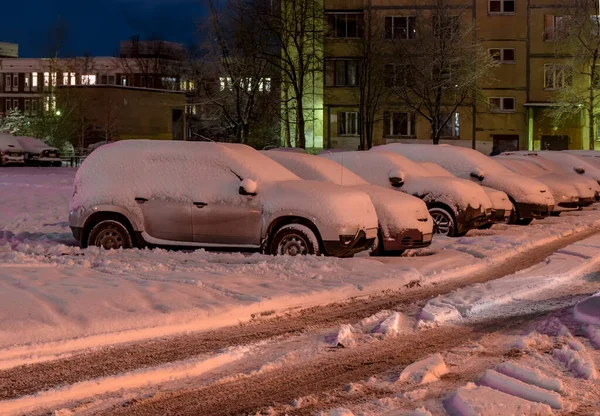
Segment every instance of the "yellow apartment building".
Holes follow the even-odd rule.
[[[552,29],[565,5],[564,0],[450,0],[450,4],[461,10],[464,18],[475,22],[475,35],[499,62],[479,84],[483,98],[467,103],[456,112],[446,127],[443,142],[475,148],[487,154],[495,147],[500,150],[585,149],[589,146],[585,112],[558,127],[544,112],[554,103],[557,91],[568,82],[563,59],[558,59],[552,36]],[[325,37],[324,147],[356,149],[359,145],[358,110],[357,106],[359,93],[356,84],[356,74],[365,28],[364,18],[368,9],[372,18],[393,20],[394,30],[399,26],[400,40],[395,37],[393,41],[411,41],[411,18],[434,8],[432,0],[324,0],[326,20],[329,25]],[[406,109],[398,98],[390,95],[382,103],[373,138],[374,145],[396,142],[430,141],[430,127],[427,121]]]

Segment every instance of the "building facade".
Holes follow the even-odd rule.
[[[565,61],[557,54],[552,32],[566,3],[559,0],[456,0],[447,2],[466,16],[466,21],[475,21],[474,35],[484,46],[498,63],[480,82],[481,99],[467,101],[457,109],[446,126],[441,142],[475,148],[487,154],[495,147],[500,150],[587,149],[589,141],[586,116],[583,111],[557,127],[544,111],[552,106],[558,90],[568,85]],[[325,83],[324,116],[325,147],[357,149],[359,143],[357,71],[359,70],[367,9],[373,19],[381,19],[380,26],[385,27],[384,36],[393,38],[392,42],[410,42],[413,36],[420,36],[413,28],[415,17],[435,8],[435,1],[389,0],[325,0],[325,14],[330,28],[325,34]],[[396,142],[431,141],[431,129],[427,121],[404,106],[399,99],[389,96],[381,104],[373,136],[374,145]]]

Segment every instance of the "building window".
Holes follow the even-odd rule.
[[[502,64],[507,63],[515,63],[515,49],[495,48],[488,50],[492,59]]]
[[[34,90],[36,90],[38,86],[38,74],[36,73],[32,73],[32,86]]]
[[[415,125],[415,113],[395,112],[384,112],[384,132],[385,136],[416,136]]]
[[[58,74],[56,73],[52,73],[51,76],[51,83],[54,88],[57,84]]]
[[[338,112],[338,132],[339,136],[354,136],[358,135],[358,112]]]
[[[96,85],[97,78],[96,75],[92,75],[90,74],[88,75],[82,75],[81,78],[81,84],[84,85]]]
[[[42,75],[44,75],[44,85],[45,87],[49,87],[50,83],[50,73],[48,72],[46,72]]]
[[[70,85],[76,85],[76,74],[72,72],[70,74]]]
[[[271,78],[262,78],[259,84],[259,92],[271,92]]]
[[[511,13],[515,13],[515,0],[489,0],[488,6],[489,13],[494,14]]]
[[[13,74],[13,90],[17,90],[18,92],[18,82],[19,76],[18,78],[18,73],[14,73],[16,74]]]
[[[69,85],[69,74],[66,72],[64,72],[63,75],[63,85]]]
[[[433,19],[434,24],[433,29],[434,36],[437,38],[453,39],[457,35],[459,31],[460,23],[459,16],[434,16]]]
[[[489,97],[489,108],[490,112],[515,112],[515,97]]]
[[[30,101],[29,99],[25,99],[24,102],[24,111],[28,116],[30,113]]]
[[[395,87],[400,87],[409,85],[412,81],[410,70],[410,66],[403,64],[386,64],[385,71],[385,78],[386,86],[390,88]]]
[[[146,78],[143,74],[140,78],[140,86],[142,87],[146,87]]]
[[[11,99],[6,99],[5,106],[5,111],[7,112],[11,110],[12,108],[12,103]]]
[[[5,77],[5,90],[7,91],[11,91],[12,89],[12,75],[10,74],[6,74]]]
[[[220,91],[224,91],[227,90],[232,91],[233,89],[233,85],[232,78],[228,77],[220,77]]]
[[[416,18],[413,16],[386,16],[385,19],[385,39],[415,39],[416,35]]]
[[[561,16],[545,15],[545,24],[544,41],[553,41],[557,39],[564,28],[567,18],[566,16]]]
[[[32,112],[34,115],[37,114],[38,110],[38,100],[36,99],[32,99],[31,106]]]
[[[358,85],[359,61],[353,60],[328,60],[326,63],[326,86],[346,86],[353,87]]]
[[[127,86],[127,77],[125,76],[121,76],[121,85],[123,86]]]
[[[552,90],[563,89],[572,86],[573,76],[573,72],[571,67],[567,65],[553,64],[545,64],[544,67],[544,88],[548,90]]]
[[[154,86],[154,78],[152,76],[148,76],[148,86],[149,88],[153,88]]]
[[[18,99],[13,99],[13,110],[19,110],[19,103]]]
[[[460,137],[460,113],[455,112],[442,128],[441,133],[441,137],[458,138]]]
[[[26,91],[29,91],[30,89],[31,84],[30,77],[31,75],[27,73],[26,72],[24,79],[24,87]]]
[[[327,37],[332,38],[362,38],[364,34],[364,17],[363,13],[327,13]]]

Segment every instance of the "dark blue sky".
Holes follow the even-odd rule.
[[[188,44],[197,41],[198,36],[195,31],[195,23],[203,18],[207,0],[103,0],[99,1],[81,0],[31,0],[27,2],[13,1],[2,1],[0,32],[0,41],[19,43],[21,57],[39,57],[46,56],[53,43],[52,38],[57,22],[62,21],[66,31],[65,42],[60,54],[64,56],[80,55],[87,53],[97,56],[113,56],[118,49],[119,41],[128,39],[138,33],[142,39],[153,37]]]

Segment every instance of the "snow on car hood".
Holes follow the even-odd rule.
[[[431,234],[433,231],[433,222],[426,205],[423,201],[415,197],[379,186],[370,184],[366,184],[352,187],[368,194],[376,210],[378,218],[384,237],[388,237],[404,230],[415,229],[424,234]]]
[[[264,211],[267,217],[282,212],[299,212],[323,225],[349,229],[355,232],[357,228],[377,228],[378,224],[377,214],[370,197],[363,191],[349,187],[344,187],[324,182],[299,180],[295,181],[275,182],[266,184],[260,190],[257,196],[262,203]]]
[[[543,175],[535,177],[539,181],[544,184],[550,189],[557,204],[563,199],[571,201],[572,197],[579,197],[579,193],[573,183],[563,177],[563,175],[557,174],[551,174],[547,175]]]
[[[502,210],[509,211],[513,209],[512,203],[506,193],[489,187],[484,187],[483,188],[490,200],[492,204],[492,208],[496,210]]]
[[[481,184],[504,192],[514,199],[517,202],[521,203],[547,205],[554,205],[554,199],[549,188],[538,180],[509,172],[501,175],[493,174],[487,174]]]

